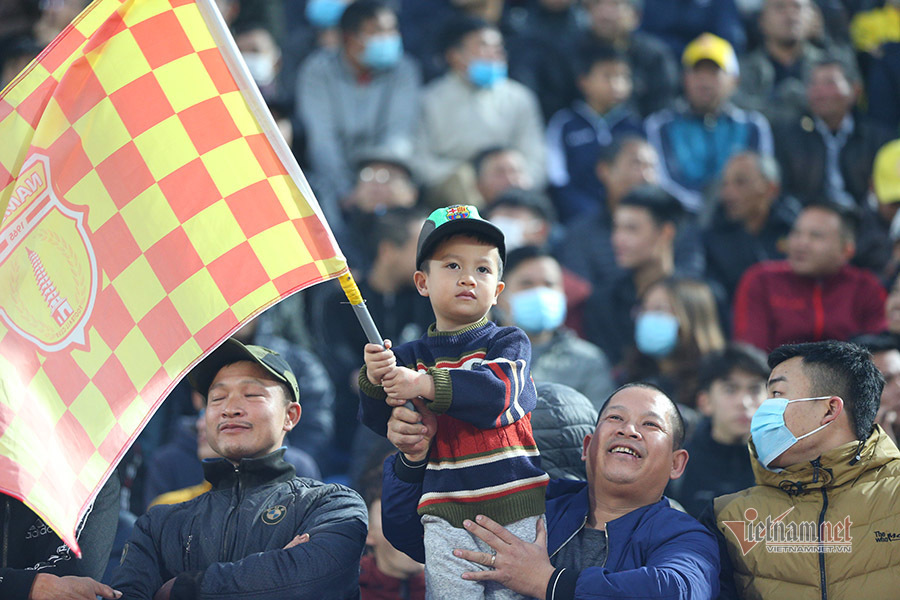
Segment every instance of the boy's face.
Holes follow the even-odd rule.
[[[602,112],[606,112],[628,100],[632,92],[632,80],[630,70],[627,64],[617,60],[594,63],[590,71],[579,79],[579,86],[589,104],[594,108]]]
[[[487,314],[491,307],[496,304],[498,296],[505,286],[499,279],[499,252],[495,246],[483,243],[467,236],[453,236],[439,243],[431,257],[423,266],[427,269],[415,272],[414,281],[420,294],[430,299],[435,316],[437,329],[441,331],[453,331],[475,323]]]
[[[766,379],[742,370],[734,369],[725,377],[714,381],[707,391],[701,392],[698,397],[698,407],[700,411],[711,418],[713,439],[723,444],[734,444],[745,443],[749,437],[752,416],[766,397]]]

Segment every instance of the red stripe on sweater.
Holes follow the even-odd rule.
[[[480,502],[511,495],[511,494],[525,491],[539,487],[546,487],[549,480],[545,480],[528,484],[520,487],[512,488],[511,489],[473,497],[463,498],[447,497],[449,498],[437,498],[419,503],[419,508],[443,503],[460,503],[464,504]]]
[[[534,446],[535,442],[530,425],[530,413],[515,422],[497,429],[482,429],[459,419],[446,415],[437,416],[438,427],[430,453],[430,458],[434,461],[444,458],[463,458],[509,446]]]
[[[439,361],[435,363],[434,368],[444,368],[448,369],[459,368],[466,362],[475,359],[483,360],[486,356],[485,351],[478,351],[461,357],[461,358],[455,361]],[[429,366],[420,361],[417,364],[417,370],[422,371],[428,370]]]
[[[510,380],[503,369],[497,363],[490,363],[489,366],[496,375],[505,385],[505,393],[503,409],[498,416],[495,422],[495,426],[499,428],[502,424],[502,418],[504,413],[509,409],[512,384]]]

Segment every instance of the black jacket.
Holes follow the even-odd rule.
[[[785,193],[795,196],[803,203],[825,199],[827,191],[827,149],[821,133],[816,129],[814,120],[809,114],[776,121],[772,124],[776,158],[782,169],[782,188]],[[855,113],[853,128],[839,154],[839,164],[846,191],[860,206],[864,205],[869,188],[874,157],[880,147],[892,138],[890,132]]]
[[[114,472],[98,495],[89,511],[85,515],[76,536],[82,551],[82,558],[78,559],[54,532],[33,512],[21,502],[9,496],[0,495],[0,597],[4,600],[26,600],[29,596],[36,574],[47,573],[59,576],[85,576],[100,580],[109,559],[118,520],[118,513],[120,484],[118,475]]]
[[[760,232],[756,234],[747,231],[742,223],[729,220],[722,206],[718,206],[709,225],[704,230],[702,236],[706,259],[707,277],[719,283],[725,291],[730,302],[745,270],[757,262],[785,258],[784,240],[788,236],[801,208],[799,201],[790,197],[782,197],[775,200],[772,206],[767,220]]]
[[[153,507],[138,520],[113,579],[113,587],[123,592],[123,599],[152,599],[157,590],[171,578],[176,578],[170,600],[193,598],[339,599],[358,598],[358,570],[367,530],[367,509],[357,493],[345,487],[296,477],[294,468],[283,460],[284,448],[265,457],[241,460],[239,467],[223,459],[204,461],[204,472],[214,489],[186,503]],[[294,536],[309,532],[310,541],[282,551]]]

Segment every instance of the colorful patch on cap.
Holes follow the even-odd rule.
[[[282,504],[269,508],[262,514],[261,519],[266,525],[274,525],[280,522],[284,517],[286,513],[286,508]]]
[[[468,206],[462,205],[456,205],[458,206],[453,206],[446,209],[446,219],[448,220],[465,219],[470,217],[470,211]]]

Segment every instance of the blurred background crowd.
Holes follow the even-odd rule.
[[[691,433],[688,445],[734,463],[692,470],[671,491],[689,510],[703,500],[753,483],[745,455],[750,417],[765,395],[765,353],[785,342],[856,339],[874,351],[888,382],[878,422],[893,436],[897,430],[900,310],[900,139],[900,0],[216,0],[249,69],[317,196],[383,336],[399,343],[421,336],[433,318],[429,303],[412,287],[416,238],[428,211],[449,204],[472,204],[505,232],[509,254],[503,277],[507,285],[491,318],[524,329],[532,340],[534,380],[571,386],[597,407],[617,384],[640,379],[658,384],[684,407]],[[357,425],[356,381],[365,338],[337,284],[331,281],[286,299],[244,328],[237,337],[281,352],[299,375],[304,417],[289,437],[292,460],[303,473],[366,488],[367,472],[388,449]],[[159,411],[125,461],[126,507],[140,515],[152,501],[175,501],[204,488],[198,458],[210,453],[195,424],[204,401],[181,385]],[[0,5],[0,86],[9,82],[87,4],[81,0],[4,0]]]

